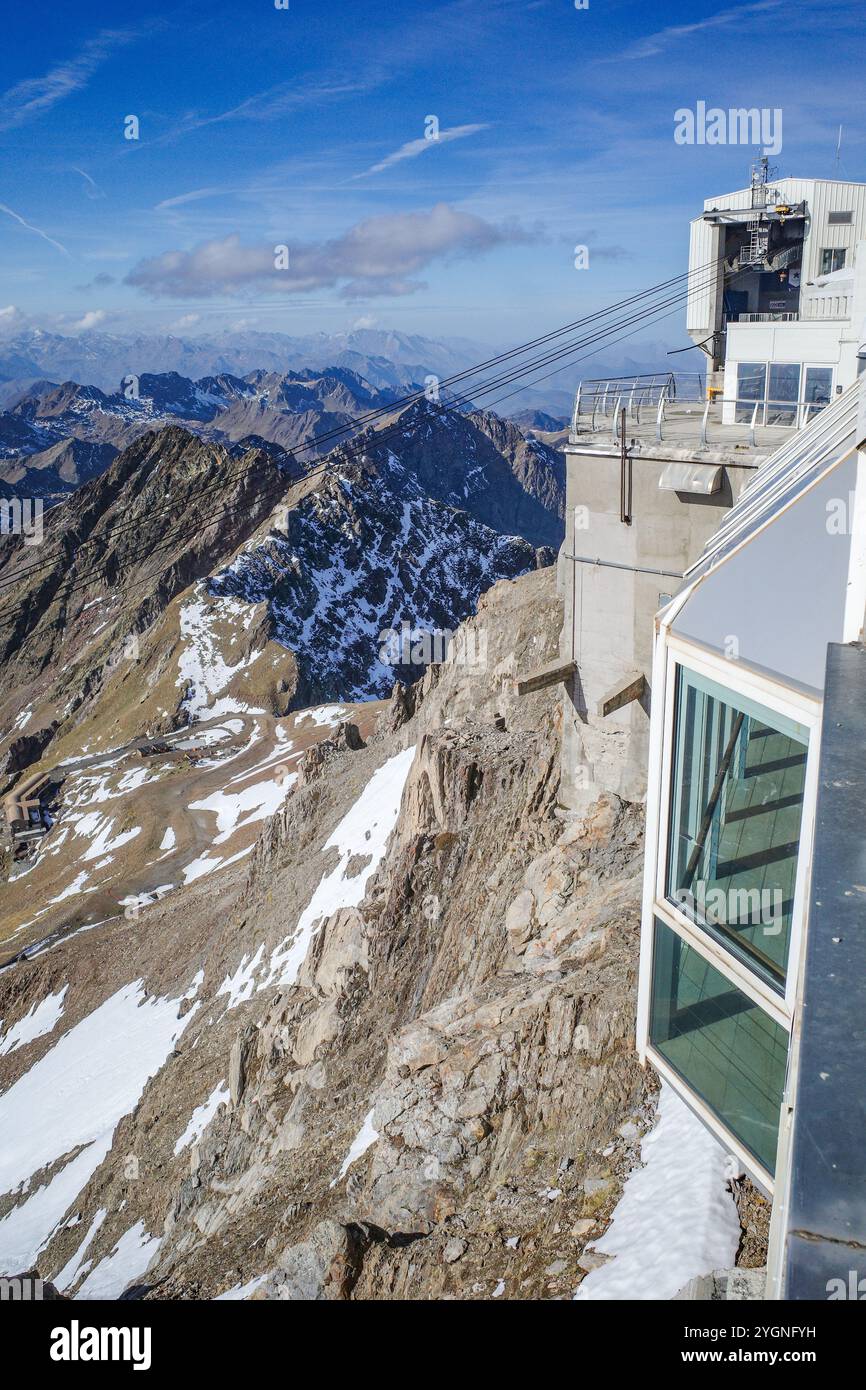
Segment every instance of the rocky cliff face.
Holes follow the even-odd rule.
[[[120,454],[106,471],[44,517],[44,541],[39,547],[9,536],[0,548],[0,659],[0,758],[27,722],[27,736],[46,732],[71,757],[84,745],[105,748],[189,722],[208,704],[187,678],[248,708],[282,714],[317,702],[382,698],[396,680],[417,679],[490,584],[547,563],[551,557],[518,535],[503,535],[425,491],[411,467],[374,435],[365,436],[368,449],[337,450],[322,467],[300,481],[283,451],[265,445],[235,452],[173,427],[144,435]]]
[[[241,378],[226,372],[193,380],[173,371],[130,377],[113,393],[68,381],[60,385],[45,381],[0,414],[0,496],[39,497],[55,503],[108,467],[115,455],[148,432],[177,425],[226,448],[249,442],[297,452],[296,472],[308,466],[367,412],[379,412],[374,423],[385,444],[399,454],[426,494],[470,511],[475,518],[500,533],[522,535],[537,545],[557,545],[561,537],[564,500],[564,460],[557,450],[525,437],[518,427],[486,411],[469,412],[421,399],[402,411],[398,402],[409,392],[377,387],[347,368],[332,368],[320,373],[307,368],[290,374],[257,370]]]
[[[560,624],[551,569],[495,585],[466,630],[487,633],[486,663],[467,667],[453,656],[407,692],[398,687],[366,743],[345,729],[302,762],[297,784],[263,830],[252,859],[147,906],[135,917],[70,938],[0,975],[0,1012],[6,1029],[66,990],[62,1028],[51,1025],[6,1056],[0,1122],[7,1121],[62,1069],[66,1102],[51,1127],[56,1140],[17,1154],[0,1176],[0,1253],[22,1268],[34,1262],[35,1217],[44,1211],[39,1273],[80,1297],[115,1296],[133,1284],[148,1298],[564,1297],[597,1260],[583,1248],[604,1227],[651,1115],[651,1099],[632,1050],[641,848],[640,812],[611,798],[578,823],[557,814],[557,704],[549,691],[516,701],[507,677],[554,654]],[[97,1103],[114,1027],[123,1027],[129,1077],[121,1096]],[[123,1023],[128,998],[154,1017],[147,1036],[159,1055],[138,1064],[134,1025]],[[79,1090],[75,1067],[87,1075],[91,1102]]]

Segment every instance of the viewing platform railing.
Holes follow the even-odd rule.
[[[759,444],[758,430],[767,431],[766,442],[774,445],[789,430],[803,428],[828,402],[725,397],[711,387],[705,392],[703,374],[668,374],[581,382],[577,392],[571,425],[571,443],[589,434],[604,434],[622,442],[624,431],[655,438],[656,442],[668,441],[705,447],[742,441],[755,449]]]

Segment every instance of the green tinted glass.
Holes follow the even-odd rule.
[[[671,796],[671,824],[666,893],[691,919],[711,933],[763,979],[783,993],[789,951],[804,790],[808,735],[805,728],[680,666],[677,679],[675,744]]]
[[[769,1172],[774,1172],[780,1112],[787,1064],[788,1033],[668,927],[655,920],[650,1039],[655,1048]]]

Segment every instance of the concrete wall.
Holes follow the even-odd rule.
[[[668,460],[700,462],[716,468],[725,456],[703,453],[699,459],[683,452],[635,451],[630,467],[632,525],[620,521],[620,454],[591,452],[568,446],[566,535],[558,563],[558,585],[565,608],[560,653],[577,661],[578,673],[565,689],[563,698],[562,801],[581,813],[605,790],[631,800],[645,799],[650,695],[603,718],[596,712],[600,699],[633,671],[643,671],[649,687],[654,616],[666,596],[676,592],[683,570],[694,561],[755,469],[733,464],[724,468],[721,491],[709,498],[661,491],[657,483]],[[570,559],[571,555],[603,562],[596,565]]]

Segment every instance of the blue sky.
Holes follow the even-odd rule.
[[[246,327],[295,333],[344,330],[358,323],[500,343],[521,340],[685,268],[689,222],[704,197],[744,185],[753,151],[741,146],[681,146],[673,140],[675,110],[697,104],[782,108],[784,136],[779,173],[866,180],[863,0],[826,0],[806,6],[775,0],[715,6],[703,0],[593,0],[579,11],[572,0],[389,0],[292,0],[281,10],[270,0],[189,0],[168,8],[142,0],[129,7],[83,0],[74,6],[20,6],[7,14],[0,70],[0,322],[7,330],[32,323],[66,332],[170,331],[191,335]],[[574,270],[574,245],[590,247],[589,270]],[[654,335],[686,342],[676,318]],[[272,265],[277,245],[289,247],[289,270]],[[123,138],[129,114],[141,123],[138,141]],[[439,141],[424,139],[428,116],[439,119]],[[838,124],[844,127],[841,166],[834,161]]]

